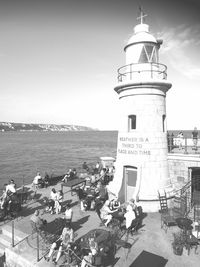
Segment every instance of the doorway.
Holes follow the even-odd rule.
[[[193,167],[189,168],[190,172],[191,182],[191,197],[193,204],[200,204],[200,167]]]
[[[191,187],[192,193],[195,191],[199,191],[200,193],[200,167],[193,167],[189,168],[191,169]]]
[[[131,199],[131,198],[135,198],[136,193],[137,177],[137,167],[131,166],[124,166],[124,179],[125,187],[124,185],[125,191],[125,201],[127,201]]]

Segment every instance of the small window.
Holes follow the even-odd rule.
[[[141,63],[148,63],[149,62],[148,57],[146,53],[145,48],[143,47],[141,52],[140,57],[138,62]]]
[[[157,49],[154,45],[150,44],[144,44],[141,51],[138,63],[145,63],[154,62],[154,63],[158,62]]]
[[[165,131],[165,123],[166,115],[163,115],[162,117],[163,131],[164,133]]]
[[[129,131],[132,130],[136,129],[136,115],[129,115],[128,118],[128,127]]]

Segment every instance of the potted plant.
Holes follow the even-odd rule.
[[[183,248],[185,244],[185,238],[183,232],[176,232],[178,233],[173,233],[174,240],[173,241],[172,245],[174,254],[177,255],[182,255],[183,251]]]

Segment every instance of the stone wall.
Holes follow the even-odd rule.
[[[168,154],[168,155],[169,175],[171,180],[171,182],[175,189],[176,188],[180,188],[186,183],[190,180],[189,171],[188,167],[200,167],[200,155],[177,154]]]

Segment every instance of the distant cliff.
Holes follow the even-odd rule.
[[[38,124],[16,123],[4,122],[0,122],[0,131],[4,132],[7,131],[91,131],[98,130],[88,127],[84,126],[72,125],[64,125],[46,124]]]

